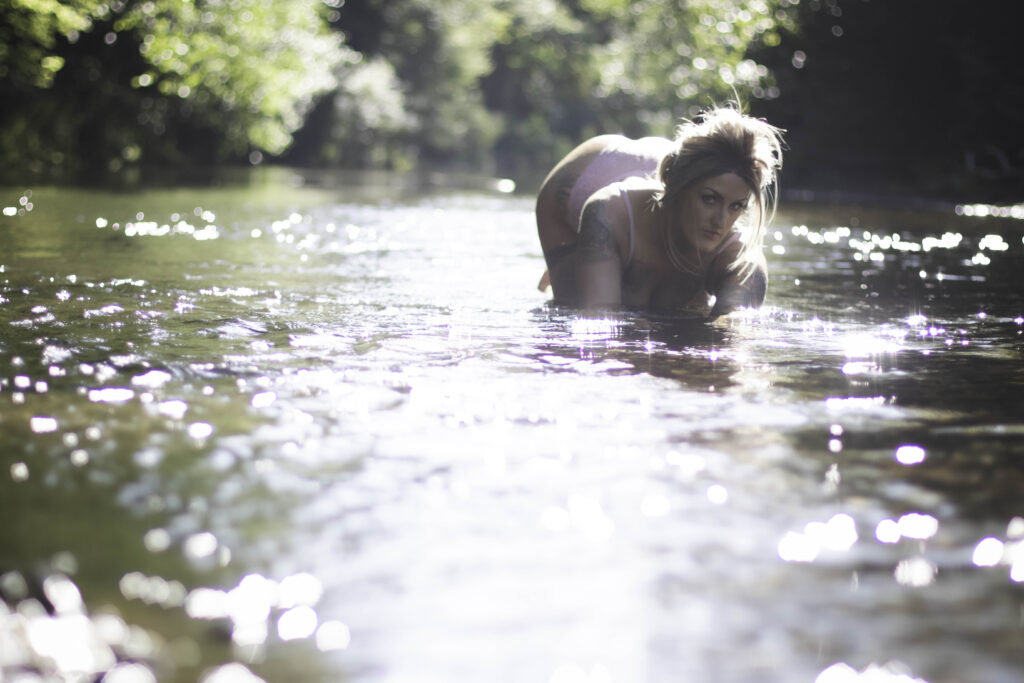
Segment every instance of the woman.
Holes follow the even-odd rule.
[[[675,140],[651,137],[634,140],[617,135],[604,135],[587,140],[567,155],[545,179],[538,194],[536,213],[540,241],[548,269],[541,281],[542,292],[550,283],[556,302],[588,308],[623,307],[699,312],[713,318],[743,306],[760,306],[766,293],[767,273],[761,244],[766,221],[774,212],[776,175],[781,165],[781,131],[731,108],[716,108],[681,126]]]

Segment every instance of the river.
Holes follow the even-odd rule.
[[[246,182],[117,190],[45,187],[0,189],[0,677],[0,681],[157,681],[677,682],[1018,681],[1024,668],[1024,315],[1022,211],[975,207],[908,209],[785,202],[767,238],[771,278],[766,306],[709,323],[630,313],[591,319],[551,305],[535,286],[543,269],[529,195],[380,175],[361,179],[266,168]]]

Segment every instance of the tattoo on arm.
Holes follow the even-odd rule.
[[[581,220],[581,226],[577,250],[581,262],[591,263],[609,260],[616,256],[617,247],[614,236],[613,226],[604,203],[599,202],[586,205]]]
[[[572,190],[575,185],[578,178],[574,175],[566,177],[560,181],[555,189],[555,194],[556,200],[560,206],[567,207]]]

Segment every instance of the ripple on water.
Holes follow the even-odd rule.
[[[341,650],[343,674],[460,679],[500,670],[511,680],[640,679],[648,672],[725,680],[913,680],[913,676],[998,678],[1021,661],[1011,639],[1020,624],[1012,591],[1024,578],[1014,391],[1024,304],[1003,278],[1019,262],[1020,240],[999,228],[835,226],[835,217],[774,230],[770,306],[711,324],[626,314],[590,319],[549,306],[531,289],[542,268],[529,203],[452,198],[368,207],[319,198],[306,206],[295,189],[284,206],[257,211],[136,195],[130,207],[103,206],[74,236],[40,225],[51,244],[16,243],[0,272],[0,421],[16,443],[3,457],[0,509],[45,529],[39,540],[8,530],[24,563],[37,561],[34,542],[70,547],[93,559],[96,522],[117,551],[80,573],[49,571],[36,591],[60,608],[50,614],[1,575],[0,633],[38,618],[35,638],[0,652],[0,665],[60,675],[75,666],[95,677],[163,680],[168,660],[194,681],[260,680],[262,662],[301,673],[316,667],[309,652]],[[238,662],[204,670],[197,665],[223,653],[217,639],[230,642]],[[117,612],[91,608],[114,587]],[[141,635],[134,615],[161,633]]]

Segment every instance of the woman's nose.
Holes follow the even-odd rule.
[[[725,223],[725,207],[715,210],[712,214],[712,221],[713,227],[718,228],[722,227]]]

